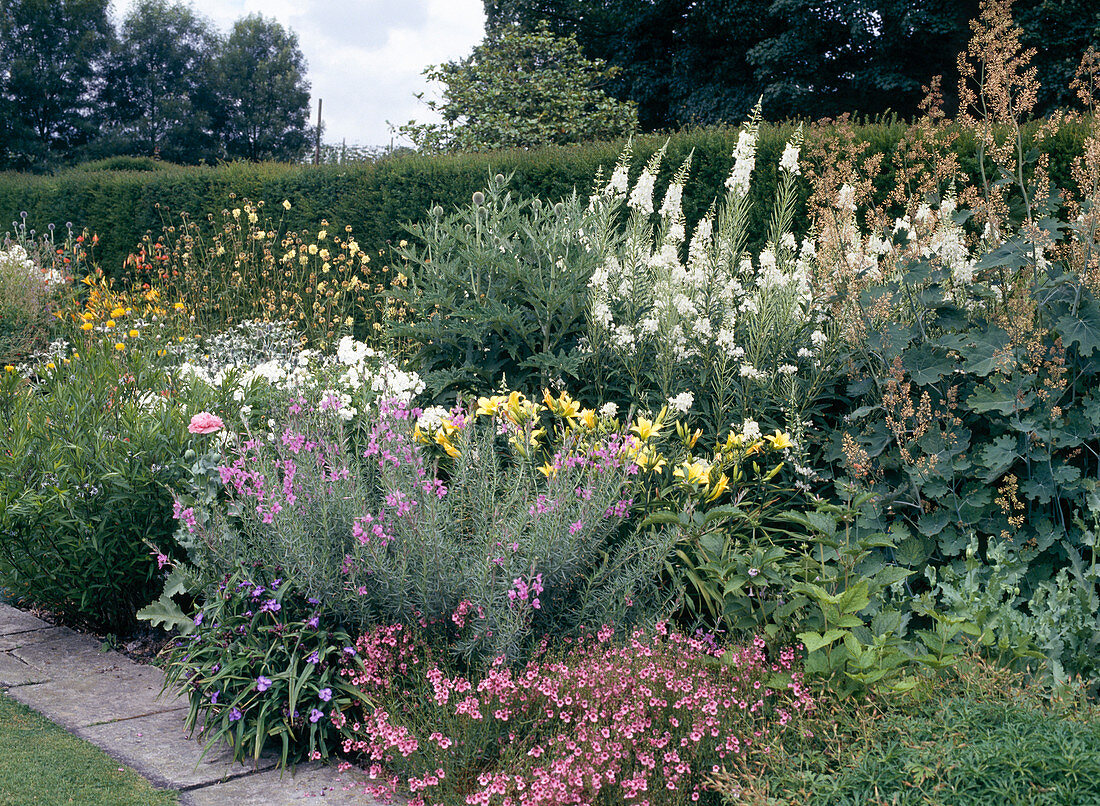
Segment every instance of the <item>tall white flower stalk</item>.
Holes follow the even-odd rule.
[[[756,168],[760,115],[759,104],[739,134],[723,198],[712,204],[690,234],[681,204],[691,162],[690,154],[673,176],[658,206],[653,190],[665,149],[653,156],[632,186],[622,186],[630,153],[625,151],[611,182],[595,191],[591,207],[600,215],[602,266],[590,284],[591,339],[628,373],[639,399],[667,400],[688,391],[708,401],[703,416],[711,419],[717,431],[729,417],[753,414],[761,394],[790,409],[791,391],[817,360],[818,348],[808,340],[816,311],[810,290],[815,252],[809,243],[800,248],[791,232],[796,199],[802,132],[796,129],[780,160],[778,192],[773,204],[767,244],[758,256],[749,254],[747,247],[749,217],[752,209],[751,178]]]

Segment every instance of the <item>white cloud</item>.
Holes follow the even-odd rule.
[[[317,98],[322,98],[326,141],[338,143],[345,138],[349,144],[380,145],[391,142],[387,120],[398,126],[414,118],[421,121],[436,119],[413,94],[425,91],[434,95],[421,74],[426,66],[467,56],[483,36],[484,14],[481,0],[251,0],[193,0],[191,7],[225,33],[242,16],[258,12],[295,31],[307,63],[312,95],[311,118],[316,114]],[[112,0],[117,19],[121,19],[133,5],[133,0]]]

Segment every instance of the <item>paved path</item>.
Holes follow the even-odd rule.
[[[187,704],[184,698],[167,693],[158,698],[164,677],[158,668],[136,664],[117,652],[101,652],[97,640],[62,627],[54,627],[25,612],[0,603],[0,690],[100,748],[149,779],[158,788],[180,790],[180,806],[279,806],[302,803],[372,806],[375,802],[361,793],[362,774],[315,764],[299,765],[294,775],[274,769],[275,757],[263,756],[256,767],[233,764],[226,748],[213,749],[202,759],[203,743],[187,737],[183,727]]]

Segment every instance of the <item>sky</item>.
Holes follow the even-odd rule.
[[[306,60],[312,96],[310,123],[315,121],[318,97],[323,100],[324,141],[337,144],[346,139],[349,145],[375,146],[404,143],[391,132],[386,120],[397,126],[414,119],[420,122],[439,120],[423,102],[416,99],[414,93],[425,92],[425,98],[438,98],[439,93],[421,74],[425,67],[465,57],[483,37],[484,19],[482,0],[190,0],[191,8],[225,34],[237,19],[257,12],[274,19],[297,34],[300,48]],[[134,4],[133,0],[111,0],[117,25]]]

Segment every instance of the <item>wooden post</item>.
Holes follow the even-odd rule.
[[[316,129],[316,136],[314,162],[315,166],[320,164],[321,132],[321,125],[322,103],[323,99],[319,98],[318,101],[318,109]]]

